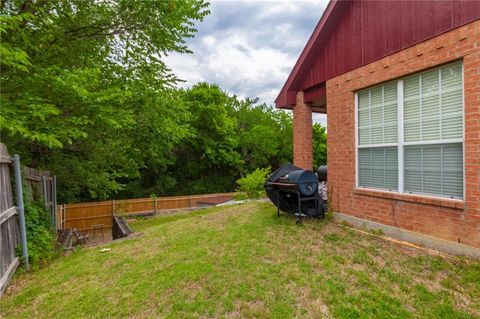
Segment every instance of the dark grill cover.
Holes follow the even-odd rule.
[[[311,171],[304,170],[291,164],[287,164],[274,171],[264,184],[265,189],[268,197],[280,210],[295,214],[298,212],[298,196],[296,193],[278,192],[277,189],[295,189],[299,191],[301,197],[310,196],[314,196],[318,200],[320,200],[317,192],[318,188],[318,183],[316,175]],[[315,201],[307,202],[302,203],[301,209],[303,214],[314,216],[319,213],[315,208]]]
[[[325,165],[323,165],[319,167],[317,171],[318,179],[319,182],[327,181],[327,166]]]
[[[318,184],[316,176],[313,172],[300,169],[288,173],[287,179],[281,179],[277,182],[284,182],[297,184],[298,189],[303,195],[310,196],[317,190]]]

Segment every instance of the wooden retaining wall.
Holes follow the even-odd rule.
[[[81,231],[93,232],[94,228],[101,226],[107,232],[111,232],[113,215],[129,215],[166,212],[174,210],[201,207],[203,202],[208,202],[216,199],[220,197],[232,197],[237,193],[218,193],[216,194],[207,194],[199,195],[149,198],[105,201],[59,205],[58,204],[56,216],[57,229],[71,229],[76,228]]]

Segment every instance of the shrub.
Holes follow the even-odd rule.
[[[247,195],[245,193],[241,192],[242,193],[238,193],[234,195],[234,200],[237,201],[242,201],[248,199]]]
[[[265,181],[270,173],[271,172],[270,168],[266,168],[260,169],[257,168],[256,170],[249,174],[237,180],[236,182],[239,186],[236,191],[244,192],[248,198],[259,198],[265,196],[264,185]]]
[[[32,268],[36,269],[52,260],[57,254],[55,234],[53,230],[49,213],[39,204],[31,202],[25,202],[25,221],[27,236],[27,242],[29,261]],[[21,256],[21,246],[19,248],[18,254]]]

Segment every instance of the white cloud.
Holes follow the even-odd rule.
[[[326,114],[314,113],[313,116],[313,122],[319,123],[326,127],[327,125],[327,116]]]
[[[241,97],[259,98],[259,101],[272,105],[301,51],[326,7],[326,1],[294,1],[290,0],[274,1],[259,0],[251,1],[227,1],[213,1],[210,8],[212,12],[205,20],[197,25],[198,32],[195,38],[189,40],[188,45],[194,53],[190,55],[182,54],[172,54],[166,58],[166,63],[178,77],[185,80],[184,86],[190,86],[200,81],[204,81],[216,83],[224,90]],[[316,120],[320,118],[320,122],[326,121],[321,117],[315,116]]]
[[[203,43],[207,46],[211,46],[215,45],[216,41],[216,40],[214,36],[205,36],[202,40]]]

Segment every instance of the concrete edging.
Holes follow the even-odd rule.
[[[383,224],[376,222],[367,220],[341,213],[334,212],[334,219],[338,222],[346,222],[356,227],[360,228],[364,227],[368,229],[382,231],[384,234],[396,239],[416,244],[453,255],[459,255],[471,257],[478,259],[480,259],[480,248],[477,248],[459,243],[454,242],[435,237],[414,232],[397,227]]]

